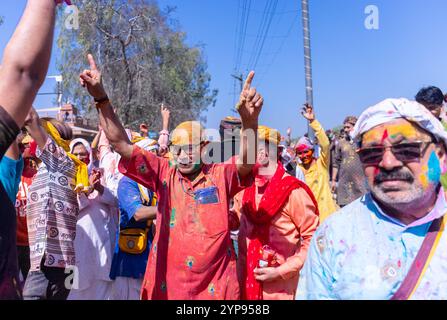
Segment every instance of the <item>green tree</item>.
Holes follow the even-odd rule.
[[[146,0],[82,0],[75,3],[79,10],[78,19],[78,29],[67,28],[67,13],[60,13],[58,20],[59,29],[58,44],[61,53],[57,62],[58,68],[64,78],[64,95],[81,110],[86,118],[96,118],[97,114],[87,93],[79,84],[78,74],[87,67],[86,54],[92,52],[103,73],[104,84],[122,122],[127,126],[137,130],[140,123],[146,122],[151,130],[161,130],[160,104],[164,102],[171,107],[172,123],[177,124],[183,121],[194,119],[206,122],[206,118],[201,115],[216,102],[217,91],[210,88],[211,77],[208,73],[201,46],[188,46],[185,42],[186,34],[177,28],[178,22],[169,17],[174,9],[169,7],[162,11],[155,2]]]

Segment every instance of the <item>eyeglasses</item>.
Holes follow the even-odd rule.
[[[366,165],[378,165],[382,161],[384,153],[387,149],[391,149],[392,152],[396,159],[404,163],[415,162],[419,162],[420,158],[424,155],[429,145],[433,143],[433,141],[417,141],[419,142],[402,143],[386,147],[385,146],[381,146],[362,148],[357,151],[361,162]]]
[[[183,150],[185,153],[190,155],[194,153],[200,148],[201,144],[194,144],[192,145],[170,145],[169,148],[171,153],[176,156],[180,155],[181,151]]]

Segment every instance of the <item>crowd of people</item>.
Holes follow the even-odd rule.
[[[314,135],[305,134],[295,142],[275,129],[258,123],[265,99],[252,85],[254,71],[248,75],[236,106],[241,124],[238,153],[222,162],[207,161],[211,144],[201,123],[193,120],[180,123],[170,132],[171,109],[161,104],[162,129],[157,140],[148,138],[148,127],[143,123],[137,132],[123,126],[103,85],[101,72],[92,55],[85,57],[89,68],[79,73],[80,84],[91,97],[98,112],[98,133],[92,141],[73,137],[71,126],[53,118],[40,118],[32,104],[47,72],[53,40],[56,7],[64,1],[29,0],[24,14],[5,51],[0,71],[0,208],[0,299],[51,300],[197,300],[390,299],[447,299],[447,267],[445,226],[447,174],[446,158],[447,134],[443,113],[447,96],[435,86],[422,88],[413,99],[387,99],[367,109],[358,116],[346,116],[340,131],[325,131],[312,106],[306,103],[300,111]]]

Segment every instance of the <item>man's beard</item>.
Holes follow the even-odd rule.
[[[428,194],[432,192],[436,189],[436,186],[430,183],[428,187],[424,189],[424,187],[414,177],[409,171],[402,168],[402,169],[390,171],[381,171],[376,175],[371,191],[374,197],[382,203],[389,206],[396,207],[412,204],[419,200],[424,198]],[[380,184],[382,183],[389,180],[402,180],[409,184],[409,188],[403,190],[390,187],[386,188]],[[392,191],[401,193],[398,197],[388,195]]]

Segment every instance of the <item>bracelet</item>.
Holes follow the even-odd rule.
[[[56,6],[63,3],[64,1],[67,5],[71,6],[72,4],[70,0],[55,0],[55,2]]]
[[[100,109],[105,106],[109,104],[109,99],[108,99],[98,102],[95,101],[95,105],[97,109]]]
[[[95,103],[101,103],[109,100],[108,96],[107,95],[103,97],[98,99],[96,98],[94,98]]]

